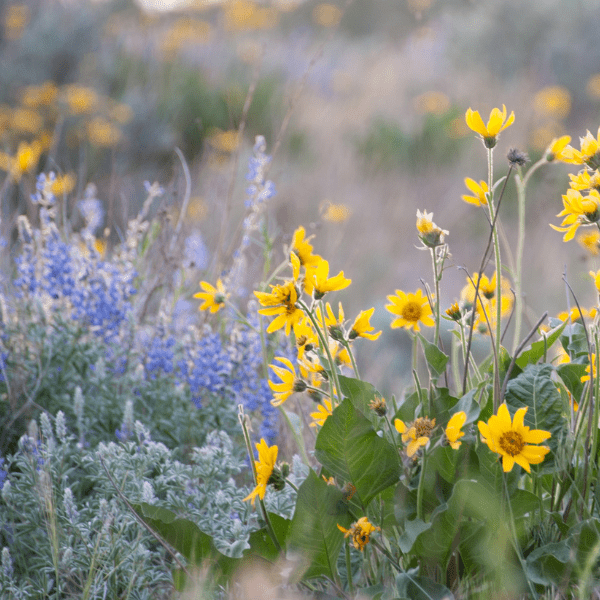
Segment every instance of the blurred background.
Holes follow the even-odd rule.
[[[315,251],[329,260],[333,274],[342,269],[353,285],[339,296],[350,320],[361,310],[376,306],[373,323],[385,332],[377,343],[363,341],[358,353],[363,376],[387,392],[406,374],[411,341],[405,332],[390,330],[385,296],[399,289],[411,293],[431,280],[430,254],[417,250],[416,209],[433,211],[436,224],[447,231],[452,256],[442,282],[442,307],[451,306],[465,283],[464,265],[471,273],[478,270],[490,226],[481,210],[462,201],[464,178],[487,179],[486,155],[482,144],[464,123],[466,108],[478,109],[486,121],[493,106],[515,111],[516,123],[502,133],[495,151],[496,177],[507,173],[506,151],[516,146],[536,161],[553,138],[568,133],[575,147],[588,128],[595,136],[600,122],[600,0],[543,0],[519,3],[509,0],[365,0],[321,2],[314,0],[102,0],[30,0],[22,2],[0,1],[0,156],[3,234],[15,242],[15,214],[37,214],[29,199],[40,170],[60,173],[71,227],[77,229],[84,222],[73,208],[91,182],[104,206],[107,252],[145,200],[144,181],[158,181],[167,192],[152,210],[177,220],[185,187],[184,173],[174,148],[180,148],[191,172],[192,192],[184,224],[196,254],[191,263],[195,281],[215,281],[231,262],[245,214],[245,173],[256,135],[265,135],[268,155],[275,152],[269,173],[278,194],[268,202],[268,231],[275,237],[273,265],[284,258],[283,247],[300,224],[313,234]],[[546,309],[552,316],[567,308],[564,271],[583,306],[590,307],[597,301],[588,270],[599,268],[592,253],[574,241],[567,244],[548,225],[556,222],[573,167],[554,163],[536,173],[528,192],[524,290],[529,325]],[[505,255],[516,243],[516,195],[513,181],[508,184],[500,215],[506,235]],[[262,251],[258,244],[247,256],[246,279],[238,291],[242,307],[263,275]]]

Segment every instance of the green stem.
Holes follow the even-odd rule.
[[[331,372],[331,376],[333,380],[339,405],[342,401],[341,390],[336,366],[330,351],[328,341],[328,333],[325,324],[325,314],[322,300],[320,304],[324,332],[314,316],[313,312],[300,298],[297,302],[311,321],[319,338],[320,343],[327,356]],[[333,402],[334,395],[330,394]]]
[[[494,388],[493,399],[494,413],[496,413],[500,403],[500,371],[500,366],[499,362],[500,354],[500,345],[502,333],[501,313],[502,307],[502,266],[499,239],[497,228],[495,225],[495,212],[493,198],[493,148],[488,148],[488,178],[489,196],[488,205],[490,216],[490,221],[494,227],[492,231],[496,268],[496,329],[494,342],[495,346],[494,377]],[[479,273],[479,278],[483,275]]]
[[[351,345],[348,340],[344,340],[342,343],[348,352],[351,362],[356,379],[360,379],[358,368],[351,347]]]
[[[348,585],[349,593],[354,596],[354,586],[352,578],[352,574],[351,561],[350,551],[349,538],[345,538],[345,554],[347,573]]]
[[[427,458],[427,450],[426,445],[423,449],[423,454],[421,466],[421,470],[418,487],[417,494],[417,519],[422,520],[422,516],[423,512],[422,506],[424,487],[424,482],[426,466]]]
[[[510,498],[508,491],[506,472],[502,474],[507,507],[508,505],[511,536],[513,545],[519,559],[523,572],[524,576],[527,581],[532,597],[537,599],[538,595],[534,586],[527,575],[527,568],[518,540]]]
[[[436,248],[430,248],[435,286],[435,297],[434,301],[435,319],[435,323],[434,342],[437,346],[439,340],[440,322],[440,276],[438,273],[438,267],[436,253]]]

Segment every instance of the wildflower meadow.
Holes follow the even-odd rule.
[[[414,600],[521,599],[570,600],[600,598],[600,484],[600,131],[596,117],[575,139],[565,133],[537,136],[537,148],[504,147],[503,140],[526,123],[526,108],[493,99],[491,111],[479,108],[474,100],[452,106],[441,93],[420,95],[418,104],[441,118],[424,124],[421,134],[387,145],[395,131],[382,121],[354,141],[357,154],[371,157],[364,173],[393,169],[395,148],[420,187],[426,177],[413,160],[440,131],[460,131],[468,160],[447,170],[454,211],[465,210],[468,232],[482,232],[465,245],[437,203],[397,197],[408,235],[399,235],[403,263],[429,266],[415,276],[397,277],[382,294],[371,282],[381,265],[369,259],[376,236],[355,234],[348,244],[362,260],[342,262],[332,243],[334,226],[350,220],[353,209],[334,198],[314,207],[314,220],[297,218],[289,207],[309,196],[283,166],[307,156],[291,116],[321,53],[353,8],[349,1],[342,6],[320,3],[310,13],[311,24],[331,33],[322,38],[283,117],[269,107],[269,86],[256,75],[243,94],[230,88],[216,100],[206,82],[152,114],[182,119],[180,143],[169,146],[169,128],[143,129],[153,101],[138,90],[141,115],[117,93],[129,87],[112,70],[105,91],[60,77],[19,86],[18,103],[0,105],[0,501],[0,599],[330,599]],[[160,37],[166,77],[178,78],[174,57],[194,43],[222,50],[231,36],[267,30],[301,7],[236,1],[197,10],[213,10],[206,19],[174,18]],[[587,252],[577,272],[539,255],[532,237],[531,207],[544,192],[545,176],[559,185],[534,216],[565,253]],[[42,5],[14,4],[3,15],[6,44],[30,43]],[[544,290],[531,290],[540,277],[559,281],[565,297],[558,312]],[[568,91],[546,88],[536,101],[546,107],[571,105]],[[139,8],[113,8],[104,15],[107,36]],[[440,165],[460,151],[456,136],[436,147]],[[432,3],[408,2],[411,17],[420,22]],[[242,63],[257,66],[247,56],[258,50],[245,39]],[[139,149],[126,145],[133,136],[153,142]],[[225,114],[235,122],[228,130],[214,125]],[[200,197],[195,187],[201,178],[213,180]],[[143,27],[164,27],[148,18]]]

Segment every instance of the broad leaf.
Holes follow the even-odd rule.
[[[505,400],[513,417],[516,410],[524,406],[528,408],[525,418],[525,424],[534,429],[542,429],[550,432],[552,436],[546,443],[554,451],[546,457],[543,466],[546,470],[552,467],[553,461],[553,454],[556,450],[558,443],[563,436],[564,424],[562,413],[562,402],[554,381],[552,380],[553,368],[549,363],[539,365],[530,365],[516,378],[510,381],[508,385]]]
[[[249,540],[252,554],[255,554],[272,562],[276,561],[280,557],[281,552],[275,545],[265,527],[250,533]],[[289,532],[290,521],[274,513],[268,513],[268,516],[280,546],[285,547],[286,539]]]
[[[560,336],[566,326],[567,322],[565,321],[546,336],[546,339],[534,342],[529,349],[522,352],[516,360],[516,364],[523,370],[527,365],[537,363],[540,358],[542,358],[547,351],[556,341]]]
[[[382,397],[372,384],[365,382],[361,380],[339,375],[339,378],[341,391],[344,396],[349,398],[356,409],[360,411],[364,416],[368,418],[375,428],[377,427],[380,419],[369,406],[369,403],[375,399]]]
[[[368,419],[357,410],[349,399],[345,399],[326,420],[317,437],[315,448],[315,455],[318,461],[342,481],[351,483],[355,486],[361,502],[365,507],[377,493],[398,482],[401,473],[398,452],[387,440],[378,436]]]
[[[172,511],[145,503],[133,506],[139,516],[168,543],[176,550],[185,557],[187,561],[193,565],[211,565],[210,572],[216,582],[224,583],[228,581],[236,568],[241,563],[242,558],[232,558],[224,555],[214,545],[212,537],[200,530],[194,522],[187,519],[180,518]],[[183,585],[183,578],[179,574],[178,580]]]
[[[437,345],[430,342],[420,334],[417,335],[423,347],[426,360],[429,367],[432,379],[437,380],[439,376],[443,374],[449,359],[449,356],[442,352]]]
[[[299,488],[294,515],[290,527],[288,539],[288,555],[300,554],[301,563],[292,577],[294,581],[316,577],[323,575],[335,579],[337,572],[337,559],[344,540],[344,534],[337,528],[338,524],[347,529],[352,522],[352,518],[340,501],[344,499],[342,492],[334,486],[329,485],[311,469],[308,476]]]
[[[410,573],[401,573],[396,578],[396,586],[398,596],[408,598],[412,600],[454,600],[454,596],[450,590],[444,586],[430,579],[413,575]]]

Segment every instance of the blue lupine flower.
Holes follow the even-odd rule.
[[[3,487],[8,475],[7,471],[4,469],[5,459],[2,457],[0,457],[0,489],[1,491]]]
[[[169,373],[173,372],[174,353],[173,348],[176,342],[173,336],[164,339],[160,336],[155,336],[150,343],[150,347],[146,356],[146,370],[152,380],[156,379],[157,374],[161,372],[165,373]]]

